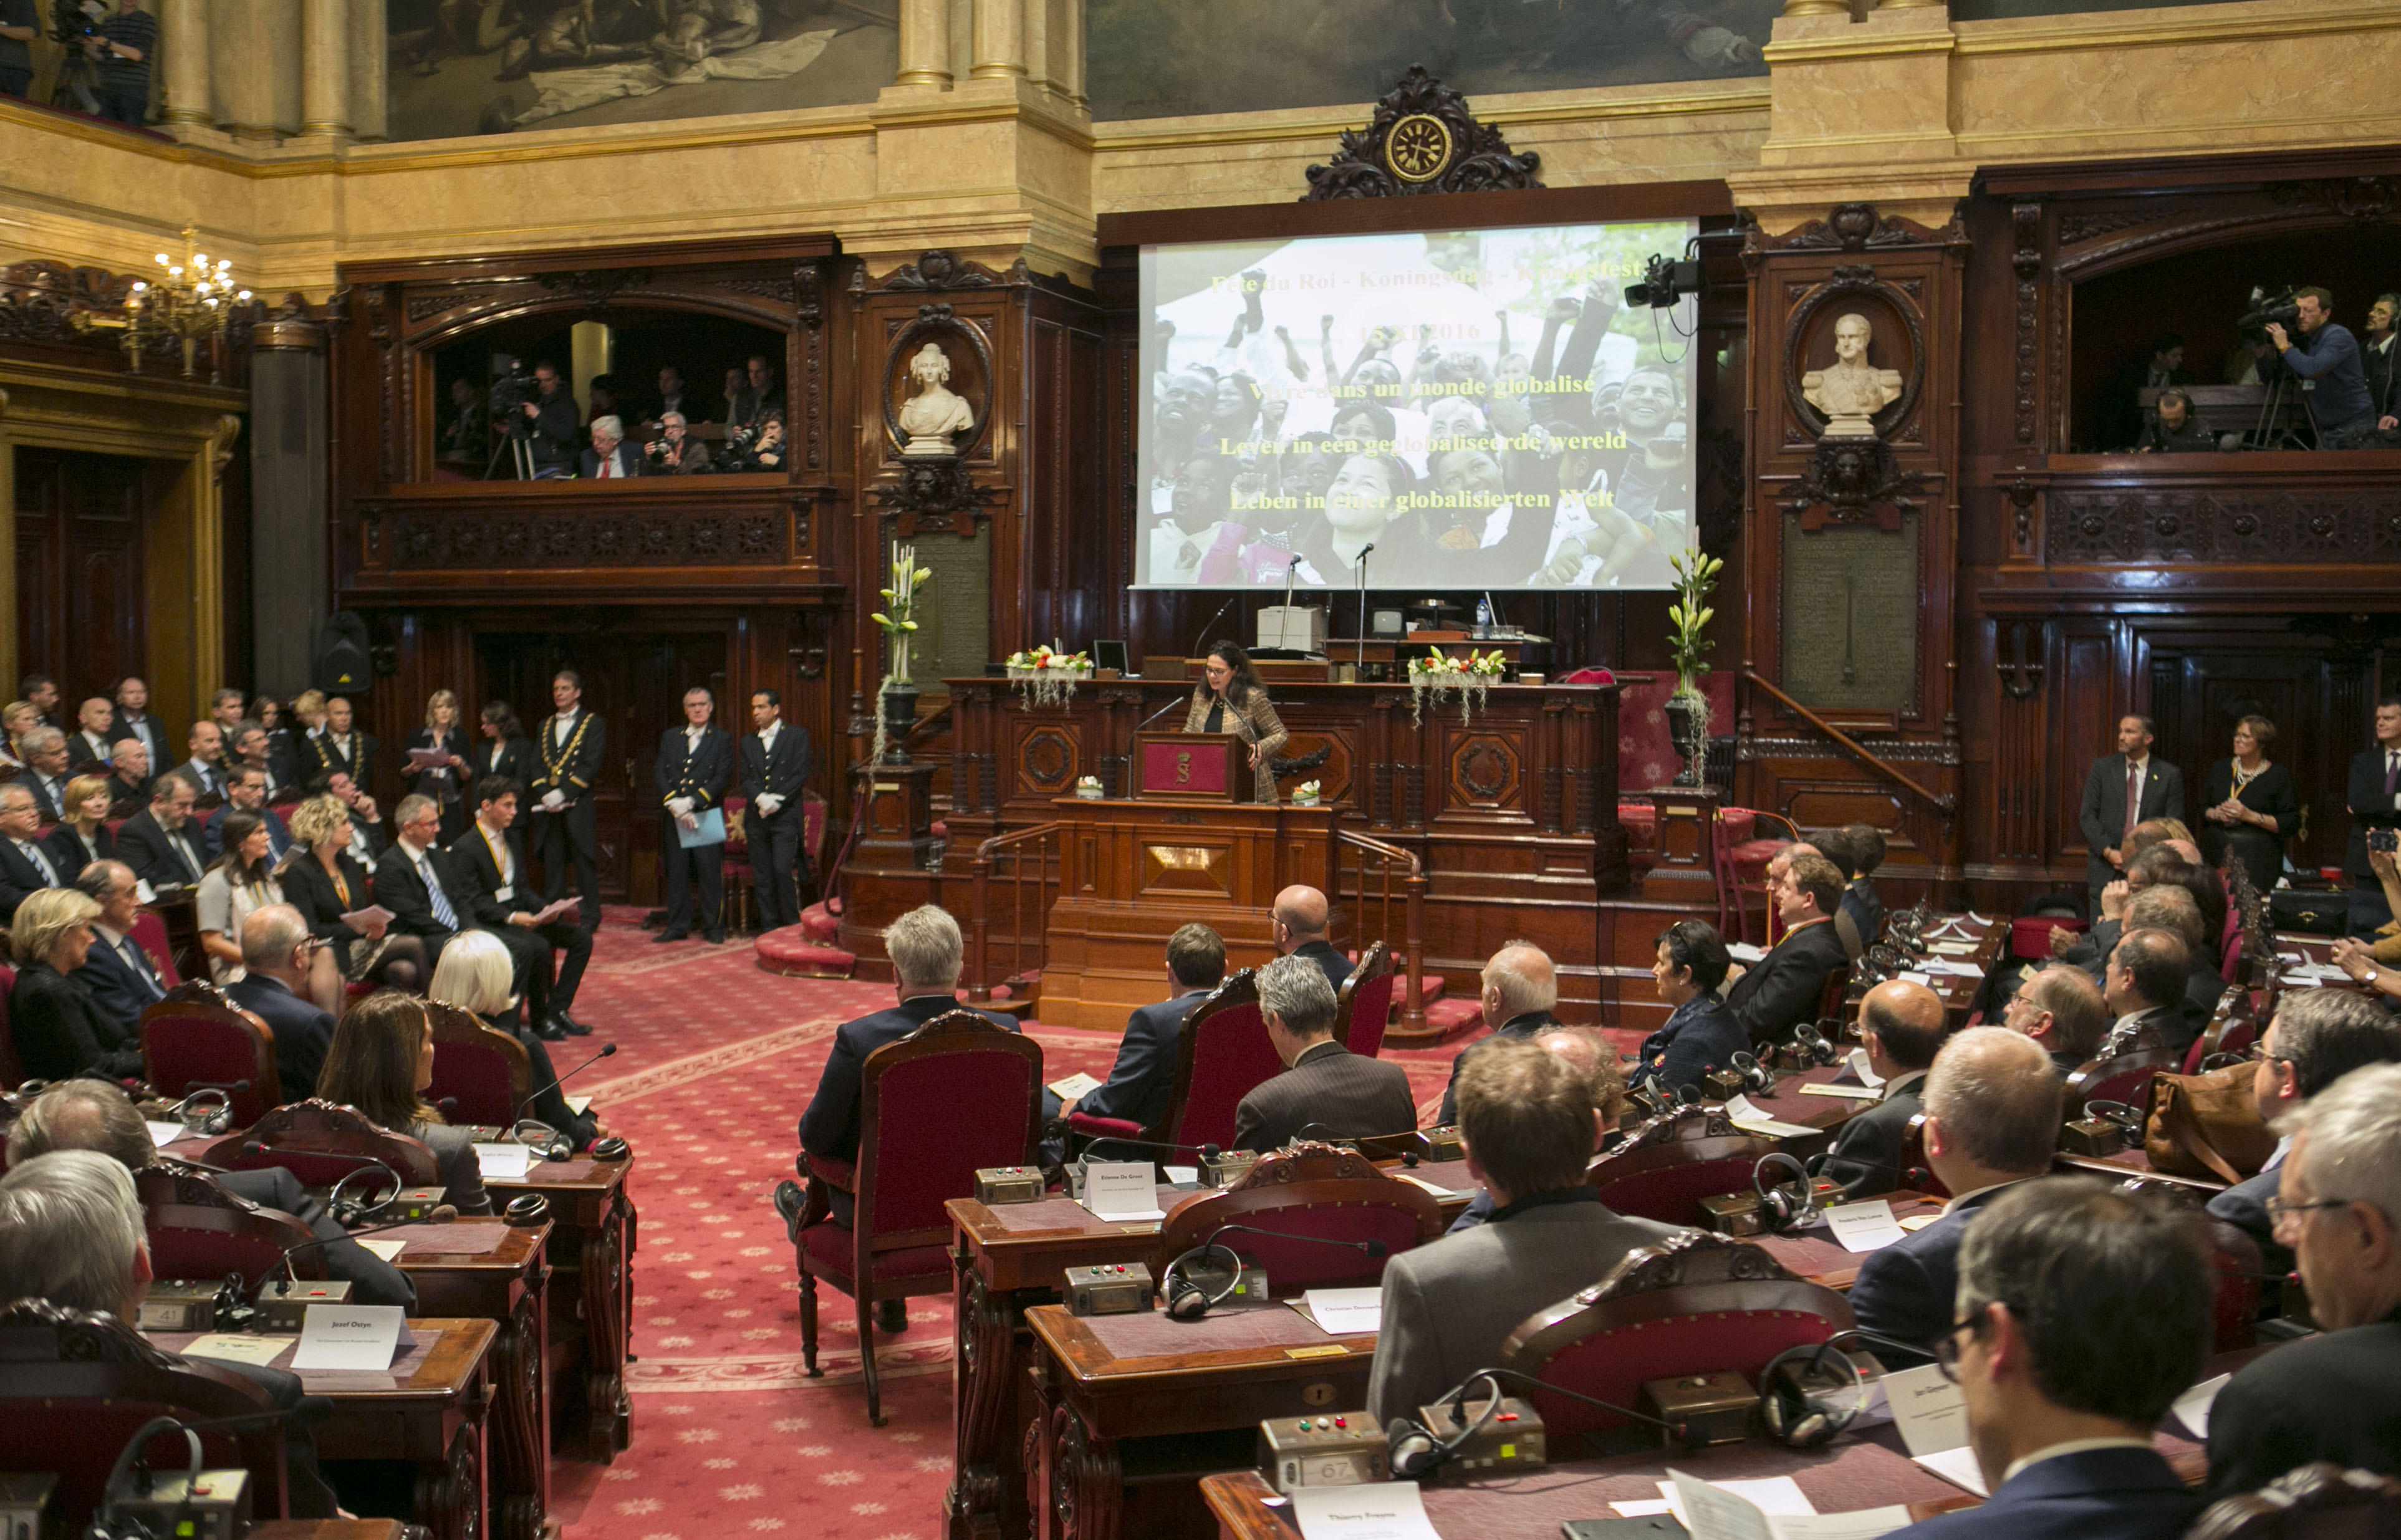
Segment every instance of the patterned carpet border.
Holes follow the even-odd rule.
[[[645,1357],[628,1368],[625,1383],[635,1393],[743,1392],[805,1389],[861,1383],[863,1377],[858,1352],[825,1343],[819,1349],[820,1378],[807,1377],[802,1354],[790,1354],[680,1359]],[[879,1378],[883,1381],[949,1372],[952,1357],[951,1343],[944,1341],[878,1348]]]
[[[814,1042],[830,1040],[846,1017],[831,1015],[674,1060],[621,1079],[600,1082],[589,1088],[596,1103],[618,1105],[708,1078],[713,1075]]]

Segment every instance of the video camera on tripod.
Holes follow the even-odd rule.
[[[517,480],[534,480],[535,470],[531,445],[533,423],[522,408],[539,396],[541,388],[532,372],[515,356],[496,353],[490,356],[491,379],[487,389],[487,421],[496,429],[491,454],[487,464],[484,479],[491,479],[503,453],[510,455]]]
[[[2254,448],[2306,447],[2300,436],[2287,421],[2295,378],[2277,359],[2271,357],[2260,359],[2259,377],[2267,388],[2257,426],[2245,440]],[[2298,286],[2288,285],[2280,295],[2269,296],[2262,286],[2253,287],[2247,312],[2237,321],[2238,332],[2245,345],[2256,348],[2270,343],[2267,329],[2271,324],[2284,327],[2289,335],[2298,331]],[[2298,397],[2313,431],[2315,422],[2312,393],[2315,381],[2300,379]]]
[[[79,51],[84,40],[100,38],[99,21],[107,14],[95,0],[56,0],[53,11],[53,39],[72,51]]]
[[[2298,287],[2289,286],[2278,296],[2267,296],[2263,288],[2255,286],[2250,296],[2250,309],[2237,321],[2238,330],[2247,342],[2265,339],[2267,325],[2278,324],[2291,330],[2298,326]]]

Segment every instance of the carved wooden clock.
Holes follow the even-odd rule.
[[[1391,128],[1385,142],[1386,167],[1396,178],[1414,184],[1430,182],[1437,178],[1449,167],[1454,156],[1454,143],[1448,127],[1439,118],[1422,112],[1403,117]]]

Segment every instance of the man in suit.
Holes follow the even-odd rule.
[[[109,762],[112,767],[109,779],[112,797],[111,817],[130,817],[146,803],[157,782],[152,773],[153,763],[147,750],[137,738],[126,737],[112,745]]]
[[[1816,1020],[1827,980],[1849,964],[1833,920],[1847,881],[1844,873],[1820,854],[1801,854],[1791,858],[1777,888],[1777,913],[1786,928],[1785,934],[1758,963],[1737,972],[1723,998],[1754,1045],[1765,1046],[1787,1038],[1796,1025]]]
[[[2084,970],[2064,964],[2052,964],[2024,976],[2004,1007],[2003,1023],[2041,1046],[2063,1079],[2092,1060],[2100,1046],[2110,1014],[2100,989]]]
[[[556,479],[567,476],[578,452],[577,438],[581,414],[573,395],[565,388],[556,364],[545,359],[533,367],[537,394],[518,406],[524,421],[511,426],[528,444],[536,479]]]
[[[221,826],[230,813],[242,812],[259,818],[268,832],[271,860],[280,862],[291,845],[291,836],[282,816],[268,805],[267,775],[262,767],[244,762],[237,763],[226,776],[226,804],[210,815],[203,827],[204,852],[213,863],[222,853]]]
[[[1337,997],[1317,959],[1288,955],[1271,961],[1256,974],[1260,1003],[1269,1037],[1286,1069],[1253,1089],[1238,1105],[1234,1147],[1264,1154],[1301,1138],[1335,1139],[1407,1132],[1416,1126],[1414,1100],[1406,1073],[1397,1065],[1353,1054],[1332,1036],[1337,1018]]]
[[[1195,923],[1182,926],[1168,939],[1166,967],[1173,992],[1167,999],[1138,1008],[1130,1015],[1108,1079],[1078,1098],[1063,1102],[1045,1089],[1045,1122],[1062,1121],[1079,1109],[1092,1116],[1122,1120],[1146,1130],[1163,1125],[1170,1112],[1182,1026],[1196,1007],[1225,978],[1226,956],[1223,939],[1210,927]]]
[[[69,755],[73,763],[95,762],[105,764],[111,762],[115,744],[122,735],[114,734],[115,708],[105,696],[92,696],[82,701],[78,713],[78,730],[68,742]]]
[[[284,903],[260,907],[244,918],[240,938],[246,975],[226,986],[226,993],[234,1005],[257,1014],[272,1030],[281,1099],[289,1103],[312,1096],[336,1024],[333,1017],[310,1002],[307,995],[309,956],[317,944],[298,911]]]
[[[536,924],[541,909],[530,893],[522,835],[514,829],[518,796],[514,781],[488,776],[478,784],[476,820],[449,846],[453,904],[464,899],[464,914],[508,946],[516,964],[517,986],[526,1001],[528,1024],[545,1041],[589,1034],[590,1028],[571,1016],[571,1008],[591,952],[591,932],[587,927],[558,920]]]
[[[235,728],[244,720],[247,697],[241,690],[230,687],[221,687],[211,696],[210,718],[219,728],[224,746],[230,750]]]
[[[671,413],[680,415],[689,420],[700,418],[699,403],[689,395],[679,368],[671,364],[660,368],[657,378],[659,395],[640,419],[648,426],[665,427],[665,418]]]
[[[1315,963],[1338,995],[1351,971],[1351,964],[1328,942],[1329,906],[1325,896],[1316,888],[1296,884],[1278,893],[1271,911],[1271,937],[1279,956],[1300,956]]]
[[[2208,1428],[2209,1488],[2221,1494],[2255,1488],[2300,1464],[2317,1461],[2401,1477],[2401,1066],[2387,1063],[2356,1069],[2304,1102],[2286,1121],[2292,1145],[2283,1163],[2273,1221],[2278,1239],[2292,1248],[2320,1334],[2265,1354],[2235,1374],[2212,1406]]]
[[[1960,1248],[1956,1315],[1946,1314],[1942,1341],[1965,1405],[1969,1440],[1991,1496],[1980,1506],[1939,1516],[1901,1532],[1931,1540],[2181,1540],[2204,1500],[2184,1484],[2151,1443],[2156,1424],[2196,1377],[2208,1349],[2214,1277],[2205,1229],[2189,1210],[2156,1197],[2122,1194],[2096,1177],[2063,1176],[2024,1185],[1995,1198]]]
[[[2200,912],[2189,887],[2178,883],[2155,883],[2133,897],[2125,907],[2125,928],[2167,930],[2185,943],[2188,955],[2187,969],[2177,1004],[2188,1043],[2205,1030],[2228,987],[2220,968],[2218,948],[2205,935]]]
[[[2179,769],[2152,756],[2155,728],[2148,717],[2130,715],[2120,720],[2117,733],[2118,753],[2096,759],[2089,769],[2079,809],[2079,826],[2088,847],[2087,874],[2091,914],[2099,914],[2101,890],[2126,862],[2125,839],[2137,825],[2148,819],[2184,818],[2184,786]]]
[[[1733,1052],[1749,1051],[1749,1036],[1717,994],[1731,965],[1725,944],[1715,928],[1703,921],[1684,920],[1670,926],[1656,938],[1653,973],[1657,995],[1671,1010],[1667,1022],[1643,1041],[1630,1079],[1648,1081],[1671,1093],[1690,1084],[1697,1089],[1708,1071],[1728,1067]]]
[[[693,925],[693,889],[695,873],[699,889],[700,923],[708,943],[722,944],[722,883],[723,840],[684,847],[681,833],[698,831],[704,814],[721,811],[723,796],[734,772],[734,748],[729,735],[712,724],[714,694],[704,686],[693,686],[682,697],[686,723],[663,734],[654,763],[654,781],[662,801],[660,846],[667,871],[667,918],[654,944],[685,940]]]
[[[2350,900],[2352,934],[2367,934],[2392,918],[2383,899],[2380,884],[2368,862],[2367,832],[2401,829],[2401,694],[2380,699],[2373,717],[2374,745],[2353,757],[2349,771],[2346,801],[2353,821],[2348,839],[2345,871],[2355,886]]]
[[[546,900],[553,902],[565,894],[570,867],[583,907],[578,923],[588,931],[600,922],[596,809],[592,798],[606,751],[606,725],[582,707],[581,675],[572,670],[561,670],[552,681],[555,713],[542,723],[535,745],[539,766],[530,789],[535,801],[537,846],[544,867]]]
[[[63,802],[69,763],[64,736],[55,727],[39,727],[27,734],[19,746],[26,763],[26,772],[16,779],[34,793],[44,821],[55,821],[63,816]]]
[[[2162,929],[2128,930],[2111,953],[2103,988],[2105,1002],[2115,1018],[2095,1057],[2109,1058],[2144,1047],[2166,1047],[2181,1052],[2194,1038],[2182,1009],[2190,956],[2181,937]]]
[[[2127,928],[2126,913],[2134,900],[2150,887],[2164,883],[2182,883],[2189,873],[2189,864],[2166,838],[2151,839],[2145,833],[2147,825],[2130,837],[2122,852],[2125,858],[2123,874],[2104,885],[2095,921],[2079,939],[2055,927],[2051,935],[2053,955],[2085,969],[2098,983],[2105,982],[2108,956]]]
[[[211,720],[203,719],[193,722],[187,736],[187,760],[178,768],[194,779],[201,794],[224,797],[226,791],[223,741],[220,727]]]
[[[61,692],[53,677],[44,673],[36,672],[24,676],[21,682],[18,698],[24,700],[34,708],[41,724],[60,726],[59,711],[61,703]]]
[[[1920,1088],[1946,1036],[1949,1024],[1941,999],[1928,986],[1895,979],[1874,986],[1862,997],[1859,1017],[1871,1070],[1883,1080],[1880,1100],[1840,1124],[1831,1147],[1814,1164],[1814,1174],[1841,1184],[1847,1197],[1856,1201],[1891,1191],[1902,1186],[1909,1123],[1921,1110]]]
[[[34,1100],[7,1136],[7,1157],[13,1166],[55,1149],[88,1149],[109,1157],[136,1173],[158,1163],[155,1144],[139,1111],[119,1087],[87,1078],[52,1086]],[[285,1167],[273,1166],[256,1170],[210,1174],[217,1186],[248,1202],[290,1215],[325,1244],[314,1249],[324,1258],[327,1276],[352,1282],[354,1303],[401,1306],[410,1314],[418,1313],[417,1291],[405,1273],[349,1238],[349,1234]]]
[[[2401,321],[2401,295],[2380,294],[2370,307],[2360,344],[2364,374],[2380,432],[2401,425],[2401,331],[2396,331],[2396,323]],[[33,701],[31,693],[21,692],[21,698]]]
[[[21,781],[0,782],[0,923],[13,922],[19,904],[32,892],[67,887],[68,874],[62,873],[40,841],[40,810],[31,791]]]
[[[130,933],[141,913],[137,882],[131,870],[120,861],[112,859],[92,862],[75,878],[75,886],[101,906],[101,914],[93,923],[94,940],[75,975],[94,1002],[130,1039],[139,1042],[141,1012],[164,998],[167,987],[156,963]]]
[[[1604,1205],[1585,1174],[1601,1135],[1588,1075],[1530,1040],[1497,1038],[1464,1063],[1457,1080],[1460,1131],[1469,1169],[1493,1201],[1489,1220],[1390,1258],[1381,1280],[1382,1319],[1367,1395],[1368,1407],[1388,1427],[1449,1391],[1473,1372],[1499,1362],[1502,1343],[1522,1321],[1599,1280],[1630,1251],[1673,1238],[1679,1228],[1618,1215]]]
[[[1822,852],[1849,877],[1836,916],[1837,928],[1849,956],[1855,960],[1882,937],[1887,911],[1874,887],[1872,875],[1886,854],[1883,833],[1871,825],[1854,824],[1813,837]],[[1834,841],[1835,848],[1828,848],[1829,838]]]
[[[162,766],[170,763],[170,746],[163,723],[147,710],[148,697],[145,681],[137,676],[128,675],[117,684],[113,719],[108,736],[112,745],[129,737],[140,742],[147,751],[149,766]]]
[[[771,688],[754,692],[749,702],[755,731],[740,740],[739,785],[748,806],[744,819],[761,932],[800,923],[798,869],[803,862],[805,835],[804,787],[812,767],[812,747],[807,730],[783,723],[780,715],[780,694]]]
[[[580,475],[585,479],[625,479],[642,474],[642,456],[637,447],[624,441],[623,422],[616,415],[597,415],[589,423],[590,446],[580,452]]]
[[[108,1313],[130,1325],[153,1279],[144,1217],[130,1175],[119,1161],[89,1149],[60,1149],[17,1163],[0,1180],[0,1299],[40,1299],[65,1310]],[[287,1507],[293,1519],[332,1519],[340,1510],[319,1469],[309,1420],[296,1417],[282,1423]],[[203,1359],[213,1368],[229,1372],[267,1392],[271,1409],[292,1410],[301,1404],[302,1382],[289,1371],[226,1359]]]
[[[417,936],[424,942],[429,967],[436,963],[443,946],[460,929],[464,895],[453,896],[460,884],[447,853],[437,847],[441,818],[439,804],[431,797],[414,794],[403,798],[395,812],[399,834],[390,853],[375,869],[373,883],[375,900],[394,915],[389,928],[393,933]]]
[[[1481,971],[1480,1012],[1485,1023],[1499,1023],[1490,1035],[1468,1045],[1454,1056],[1437,1122],[1447,1125],[1456,1121],[1456,1092],[1462,1066],[1487,1043],[1510,1038],[1531,1038],[1561,1025],[1553,1013],[1558,993],[1553,959],[1529,941],[1510,941],[1495,953]]]
[[[309,750],[315,761],[312,777],[330,773],[344,776],[362,791],[371,783],[381,748],[379,740],[355,728],[353,707],[345,697],[336,696],[327,700],[322,730],[309,739]]]
[[[195,783],[179,771],[170,771],[153,785],[147,808],[129,818],[117,831],[116,847],[120,857],[155,891],[177,886],[198,886],[208,863],[201,851],[199,827],[191,815],[198,792]]]
[[[1926,1159],[1952,1196],[1937,1221],[1864,1257],[1848,1299],[1862,1328],[1920,1347],[1928,1358],[1952,1321],[1960,1244],[1980,1209],[2008,1186],[2049,1172],[2059,1133],[2061,1080],[2037,1044],[2004,1027],[1974,1027],[1957,1034],[1939,1052],[1923,1088]],[[1907,1354],[1879,1347],[1888,1365]]]
[[[262,723],[245,720],[226,735],[232,752],[228,762],[228,783],[233,779],[233,771],[245,768],[257,770],[262,779],[265,800],[270,804],[289,784],[273,750],[273,739]]]
[[[2284,1125],[2310,1099],[2366,1066],[2401,1063],[2401,1024],[2374,998],[2344,989],[2293,990],[2283,997],[2260,1041],[2253,1089],[2254,1100],[2265,1126],[2280,1132],[2279,1141],[2257,1175],[2210,1198],[2208,1213],[2245,1231],[2259,1244],[2269,1272],[2288,1271],[2289,1256],[2277,1242],[2275,1224],[2265,1205],[2278,1194],[2282,1167],[2289,1156],[2294,1138]]]

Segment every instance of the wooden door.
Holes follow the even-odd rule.
[[[2203,778],[2210,766],[2230,757],[2234,724],[2243,714],[2264,715],[2278,730],[2268,756],[2292,773],[2305,814],[2304,828],[2286,848],[2293,864],[2305,871],[2342,863],[2349,825],[2345,804],[2349,756],[2367,741],[2363,728],[2367,670],[2364,661],[2331,656],[2323,638],[2270,634],[2243,639],[2241,647],[2168,646],[2164,638],[2153,638],[2150,662],[2151,707],[2160,733],[2158,750],[2186,772],[2188,823],[2200,830]]]
[[[19,656],[23,672],[45,671],[57,677],[62,695],[62,719],[72,732],[76,706],[89,694],[106,694],[124,673],[147,673],[147,607],[143,576],[146,525],[160,491],[157,463],[134,458],[22,447],[15,453]]]

